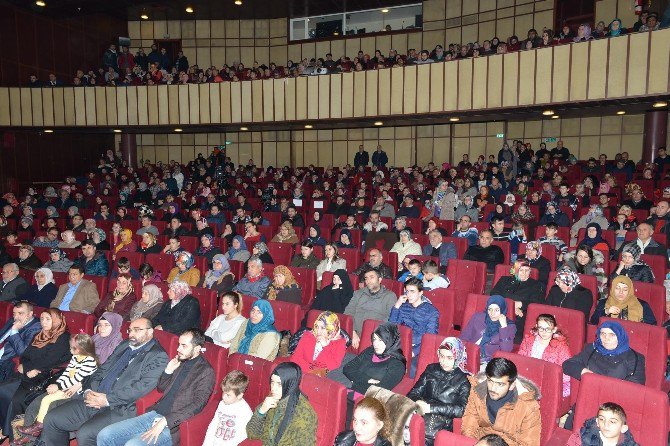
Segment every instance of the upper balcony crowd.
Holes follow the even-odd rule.
[[[133,55],[126,46],[117,51],[116,45],[112,44],[104,53],[101,66],[96,68],[80,68],[70,80],[58,79],[54,73],[50,74],[48,79],[40,79],[32,74],[27,82],[29,87],[94,86],[109,86],[170,85],[265,79],[274,79],[345,72],[373,70],[448,61],[474,57],[480,57],[552,46],[620,36],[632,32],[645,32],[657,30],[670,25],[670,17],[661,19],[656,12],[642,12],[638,21],[629,28],[625,28],[621,20],[616,18],[608,24],[600,20],[594,30],[587,22],[574,29],[566,25],[558,33],[545,27],[540,34],[536,29],[530,29],[523,40],[514,35],[503,41],[496,36],[483,42],[461,43],[450,43],[446,49],[441,45],[436,45],[434,49],[410,49],[404,55],[391,48],[386,56],[378,48],[373,55],[359,51],[355,57],[345,55],[335,58],[330,53],[322,57],[298,61],[288,60],[285,64],[254,62],[253,67],[246,67],[238,60],[220,67],[212,66],[208,68],[191,65],[181,50],[173,60],[165,49],[154,44],[147,55],[142,47]]]

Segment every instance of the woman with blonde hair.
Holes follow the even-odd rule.
[[[346,352],[346,339],[340,335],[340,323],[337,314],[327,311],[320,313],[315,321],[312,330],[304,333],[290,359],[301,367],[304,373],[313,373],[324,377],[328,371],[334,370],[340,367]]]
[[[302,291],[289,268],[283,265],[280,265],[274,268],[273,275],[274,279],[271,285],[267,288],[265,296],[266,300],[277,300],[299,304],[302,304]]]
[[[271,242],[284,243],[295,244],[300,242],[298,238],[295,230],[290,222],[286,221],[279,226],[279,232],[272,238]]]

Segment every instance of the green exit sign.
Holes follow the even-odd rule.
[[[500,133],[496,134],[496,137],[499,138],[504,138],[504,133]]]
[[[558,139],[554,137],[550,137],[548,138],[544,138],[544,142],[548,143],[551,142],[556,142],[557,140]]]

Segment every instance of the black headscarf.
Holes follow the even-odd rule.
[[[312,306],[312,309],[335,312],[336,313],[343,313],[352,298],[354,291],[349,277],[347,273],[344,269],[339,269],[334,272],[334,276],[338,276],[342,283],[339,288],[335,289],[330,285],[323,288],[317,295]]]
[[[292,420],[301,392],[299,387],[302,379],[302,370],[296,363],[290,362],[279,363],[272,373],[280,378],[282,387],[282,395],[281,400],[288,398],[286,409],[275,438],[274,444],[278,445],[286,429]]]
[[[398,325],[387,323],[378,326],[371,336],[377,335],[384,343],[386,347],[385,351],[381,354],[376,354],[379,358],[384,359],[388,357],[397,359],[401,361],[405,364],[406,363],[406,359],[403,354],[400,343],[400,335]]]
[[[307,236],[305,240],[309,241],[315,246],[323,246],[327,243],[325,239],[321,236],[321,229],[319,225],[317,224],[312,224],[308,229]],[[309,234],[309,229],[314,228],[317,234],[316,237],[311,237]]]
[[[228,242],[228,246],[231,246],[233,238],[237,235],[236,229],[236,225],[234,223],[230,222],[226,224],[228,224],[230,225],[232,232],[224,237],[227,241]]]

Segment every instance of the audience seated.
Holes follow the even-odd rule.
[[[340,433],[335,440],[334,446],[355,446],[359,444],[363,444],[377,446],[391,446],[391,442],[386,439],[390,437],[390,429],[391,421],[383,404],[378,400],[372,397],[365,397],[356,403],[353,413],[352,430],[348,430]]]
[[[487,272],[492,273],[495,269],[496,265],[504,263],[504,255],[502,249],[498,246],[492,244],[493,240],[493,234],[491,230],[483,230],[479,236],[479,245],[471,245],[466,252],[464,256],[464,260],[478,261],[486,264],[487,268]]]
[[[590,321],[591,324],[597,325],[601,317],[607,317],[644,323],[652,325],[656,325],[657,321],[649,304],[643,300],[638,299],[635,295],[635,290],[634,285],[630,278],[623,276],[618,276],[612,280],[608,298],[605,300],[599,300]]]
[[[121,315],[124,320],[130,320],[130,311],[137,299],[130,275],[123,273],[118,276],[116,280],[116,288],[112,291],[110,291],[102,298],[93,312],[96,317],[100,317],[105,312],[113,312]]]
[[[546,299],[548,305],[577,310],[581,311],[585,316],[585,321],[588,321],[595,297],[590,290],[582,286],[580,276],[567,266],[563,266],[557,273],[555,283],[550,289]]]
[[[291,267],[299,267],[312,269],[316,269],[320,262],[318,258],[313,253],[315,244],[311,241],[311,237],[302,242],[300,246],[300,254],[296,254],[293,258],[291,262]],[[319,227],[315,225],[316,226],[310,227],[310,231],[314,230],[315,231],[314,227]]]
[[[587,245],[579,245],[576,251],[567,253],[563,257],[564,261],[562,265],[579,274],[583,274],[597,277],[598,289],[600,296],[593,296],[598,299],[605,295],[607,286],[608,279],[604,269],[604,264],[605,258],[601,252],[593,249]]]
[[[622,248],[621,259],[617,268],[610,274],[610,281],[617,277],[625,276],[634,281],[650,283],[654,283],[655,278],[650,266],[640,259],[641,253],[640,247],[636,244],[628,244]]]
[[[84,279],[84,271],[81,265],[75,264],[70,267],[68,274],[68,282],[60,286],[56,296],[51,305],[52,308],[57,308],[62,311],[71,311],[89,313],[93,313],[100,301],[99,295],[96,285],[91,281]]]
[[[171,283],[175,281],[181,281],[186,283],[190,286],[194,287],[198,285],[200,281],[201,274],[197,267],[195,267],[195,259],[191,253],[184,251],[175,256],[175,262],[176,266],[170,270],[170,272],[167,278],[167,282]]]
[[[273,281],[268,287],[263,298],[270,300],[276,300],[298,304],[302,304],[302,291],[289,268],[283,265],[279,265],[274,268],[273,275]]]
[[[109,265],[106,257],[103,252],[98,252],[94,242],[88,239],[81,243],[82,252],[83,254],[73,263],[82,265],[84,269],[85,274],[104,277],[108,275],[109,271]]]
[[[247,437],[246,427],[252,416],[253,412],[249,405],[244,399],[244,394],[249,384],[249,377],[239,370],[231,370],[224,378],[221,384],[221,389],[223,393],[222,399],[217,406],[215,414],[207,429],[204,441],[202,446],[223,446],[228,443],[232,445],[242,443]]]
[[[235,335],[230,341],[229,350],[230,354],[237,352],[273,361],[277,355],[279,349],[280,335],[274,326],[274,313],[271,306],[268,301],[260,299],[254,302],[250,311],[250,318],[242,322],[242,324]]]
[[[450,285],[450,280],[445,276],[439,273],[439,269],[437,263],[431,260],[425,261],[422,267],[423,279],[423,288],[425,291],[429,291],[441,288],[448,288]]]
[[[5,382],[15,375],[13,359],[20,358],[26,349],[31,343],[35,335],[42,330],[39,319],[34,317],[33,306],[30,302],[21,301],[14,304],[12,311],[12,315],[0,329],[0,342],[4,345],[0,351],[0,381]]]
[[[252,256],[247,263],[247,274],[241,278],[239,282],[233,287],[233,291],[236,291],[242,294],[251,296],[260,299],[265,297],[268,289],[272,282],[271,279],[264,274],[263,263],[257,256]]]
[[[167,294],[169,299],[163,303],[157,315],[151,320],[155,330],[163,330],[176,335],[182,333],[187,329],[200,326],[201,310],[198,300],[192,295],[192,291],[189,285],[185,281],[175,280],[169,284]]]
[[[324,246],[324,259],[316,266],[317,286],[320,290],[322,278],[324,272],[334,272],[340,269],[346,270],[347,267],[345,259],[339,257],[337,244],[329,243]]]
[[[20,269],[24,269],[28,270],[33,271],[37,270],[42,264],[41,260],[35,255],[33,246],[29,245],[22,245],[19,249],[19,254],[15,261],[15,262]]]
[[[422,252],[423,256],[429,256],[438,257],[442,271],[446,271],[449,260],[457,257],[456,248],[452,242],[443,242],[442,239],[443,236],[441,232],[436,229],[432,231],[428,234],[429,240],[429,244],[423,247]]]
[[[353,272],[354,275],[358,276],[359,283],[363,283],[364,274],[371,270],[376,270],[383,279],[393,279],[393,272],[390,267],[390,266],[383,263],[383,256],[380,250],[373,248],[368,251],[368,261],[364,263],[355,270]]]
[[[396,265],[397,270],[400,271],[402,270],[403,260],[408,255],[422,255],[422,248],[418,243],[411,239],[411,232],[406,229],[399,232],[399,236],[400,240],[392,247],[390,251],[398,253],[398,265]]]
[[[317,294],[312,304],[311,309],[326,311],[340,314],[344,313],[354,294],[354,291],[349,276],[346,271],[342,269],[338,269],[333,274],[332,284],[324,286]]]
[[[239,235],[235,235],[230,243],[230,248],[225,254],[226,258],[229,260],[239,261],[244,262],[248,261],[251,255],[247,247],[244,237]]]
[[[71,260],[67,259],[67,254],[59,248],[52,248],[49,255],[49,259],[44,265],[45,268],[47,268],[53,272],[67,272],[73,263]]]
[[[270,264],[274,264],[274,261],[269,252],[268,247],[265,242],[258,242],[254,244],[252,251],[252,256],[256,256],[264,263]]]
[[[25,279],[19,275],[19,267],[14,263],[7,263],[2,268],[2,287],[0,290],[0,301],[11,301],[22,298],[28,291],[28,285]]]
[[[465,327],[461,333],[460,338],[465,341],[475,343],[480,346],[480,353],[483,364],[490,361],[494,353],[499,350],[508,352],[512,351],[515,336],[517,328],[515,324],[508,320],[506,315],[507,307],[505,299],[499,295],[491,295],[487,301],[485,312],[479,312],[474,314],[470,320],[466,323]]]
[[[342,335],[338,315],[326,310],[320,314],[315,321],[312,330],[305,330],[302,335],[289,360],[300,366],[303,372],[325,377],[328,372],[340,368],[347,349],[347,341]]]
[[[628,428],[626,414],[623,408],[618,404],[611,402],[601,404],[595,417],[590,418],[585,421],[583,427],[577,432],[573,432],[568,441],[567,446],[582,446],[592,444],[613,444],[625,446],[636,446],[637,444],[633,438],[632,434]]]
[[[95,351],[98,361],[98,365],[102,364],[110,357],[114,350],[122,341],[121,329],[123,321],[122,317],[116,313],[106,312],[98,319],[95,329],[95,333],[92,338],[95,347]]]

